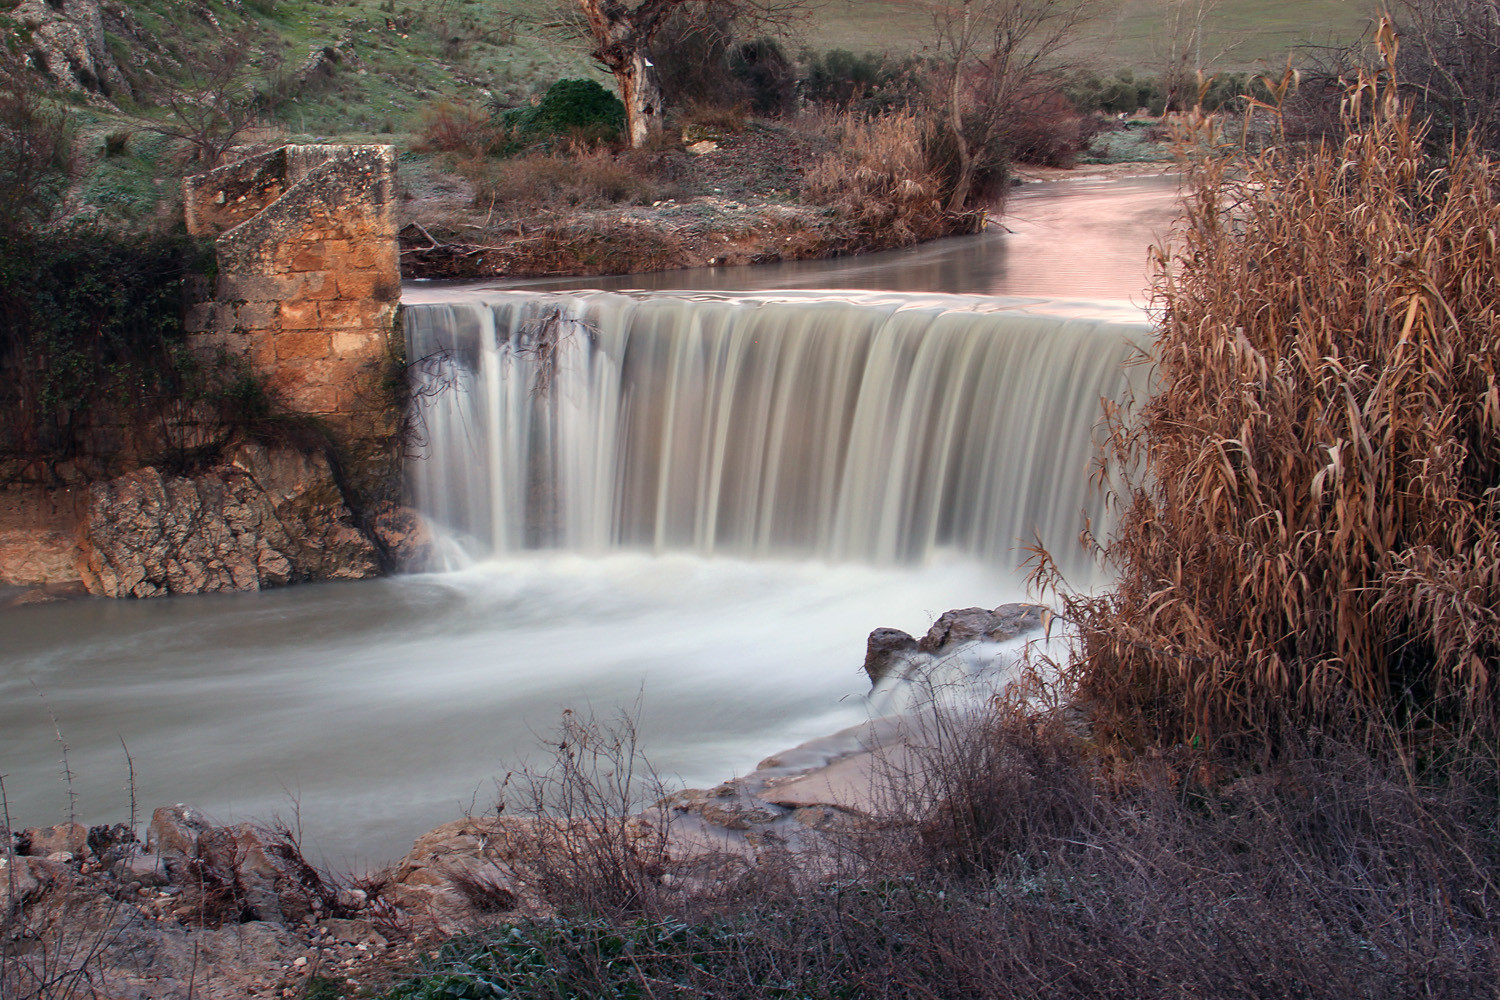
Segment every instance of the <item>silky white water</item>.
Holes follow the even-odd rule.
[[[1017,199],[1012,229],[865,259],[614,280],[616,285],[711,280],[721,293],[671,296],[507,294],[481,289],[408,287],[415,343],[445,346],[452,391],[424,397],[425,443],[411,466],[413,493],[454,538],[455,571],[237,595],[130,602],[90,601],[0,610],[0,764],[15,825],[50,825],[70,813],[56,732],[68,743],[77,818],[89,823],[126,821],[130,807],[123,737],[134,757],[139,808],[187,801],[226,821],[299,812],[312,855],[354,867],[396,859],[422,831],[489,803],[495,778],[529,755],[565,708],[610,713],[640,701],[643,748],[666,774],[702,786],[751,769],[764,756],[867,718],[864,637],[879,625],[921,633],[944,609],[1025,600],[1014,545],[1036,533],[1066,555],[1086,516],[1103,517],[1088,483],[1097,402],[1145,373],[1117,367],[1143,326],[1140,312],[1091,302],[1010,303],[933,291],[1143,299],[1146,246],[1170,217],[1170,187],[1157,181],[1058,185]],[[533,393],[536,357],[515,334],[526,317],[556,307],[588,322],[564,342],[550,391]],[[866,292],[729,293],[757,285],[862,289]]]
[[[923,565],[944,551],[1014,569],[1038,543],[1085,577],[1091,568],[1077,540],[1084,527],[1108,531],[1103,494],[1089,483],[1103,401],[1124,400],[1144,369],[1130,365],[1147,333],[1139,316],[1094,307],[1095,317],[1062,314],[1050,303],[977,297],[836,293],[749,293],[733,295],[489,292],[463,300],[406,307],[408,352],[424,361],[417,422],[423,443],[409,467],[419,507],[463,539],[469,552],[509,554],[528,550],[690,552],[706,557],[815,559],[886,566]]]

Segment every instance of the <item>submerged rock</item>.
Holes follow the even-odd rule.
[[[379,558],[374,543],[357,529],[326,457],[292,448],[243,444],[229,462],[192,478],[165,475],[151,466],[89,488],[77,566],[90,593],[114,598],[257,590],[304,580],[363,579],[379,575]]]

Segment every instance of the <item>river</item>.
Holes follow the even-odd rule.
[[[1175,208],[1172,178],[1038,184],[1015,193],[1001,227],[970,237],[851,260],[463,288],[413,285],[406,296],[422,328],[455,330],[470,320],[491,333],[466,349],[474,390],[431,418],[427,453],[412,470],[418,492],[452,531],[461,555],[446,572],[237,595],[131,602],[85,601],[0,611],[0,768],[16,825],[125,820],[131,805],[125,746],[134,760],[134,795],[141,808],[188,801],[220,820],[295,816],[313,856],[347,869],[391,861],[424,829],[493,803],[495,781],[537,747],[564,708],[608,714],[635,705],[645,750],[668,779],[702,786],[751,769],[763,756],[866,719],[863,638],[878,625],[921,633],[943,609],[1024,599],[1015,560],[993,549],[1020,529],[986,520],[989,493],[1066,452],[1066,469],[1048,477],[1086,479],[1090,406],[1079,403],[1069,444],[1008,458],[987,445],[983,426],[1015,427],[1016,413],[1038,412],[1029,391],[1098,400],[1093,384],[1024,375],[1020,353],[1058,349],[1059,339],[1008,318],[996,338],[975,330],[976,316],[1020,307],[1065,325],[1081,344],[1142,328],[1149,244],[1164,235]],[[511,386],[502,327],[523,322],[518,301],[558,303],[602,329],[591,341],[611,365],[543,405]],[[781,335],[803,321],[765,319],[802,308],[837,310],[847,347],[818,360],[805,345],[836,337],[811,320],[804,336]],[[875,477],[802,487],[803,470],[833,455],[841,468],[916,455]],[[542,471],[554,478],[545,512],[505,498],[509,483]],[[861,428],[870,390],[912,419]],[[1041,500],[1066,535],[1081,503]],[[609,290],[692,288],[694,296],[607,294]],[[842,379],[855,387],[835,406],[819,388]],[[543,421],[517,440],[507,412]],[[950,491],[964,492],[968,520],[948,515]],[[994,303],[976,295],[1040,297],[1045,303]],[[591,294],[537,297],[523,290],[595,289]],[[1041,352],[1038,373],[1073,363]],[[66,742],[74,805],[59,761]],[[783,441],[815,438],[827,446],[784,447]],[[664,309],[681,331],[663,340]],[[607,446],[589,429],[609,424]]]

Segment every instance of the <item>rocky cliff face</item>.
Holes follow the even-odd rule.
[[[150,467],[90,487],[80,533],[78,568],[89,593],[112,597],[147,597],[174,594],[250,591],[304,580],[363,579],[379,574],[380,556],[373,542],[355,526],[326,457],[289,448],[244,444],[234,450],[228,462],[192,478],[166,475]]]
[[[16,21],[30,29],[34,63],[64,88],[98,93],[107,96],[130,96],[131,88],[106,45],[103,17],[99,0],[24,0],[10,14]]]

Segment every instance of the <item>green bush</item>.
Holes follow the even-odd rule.
[[[637,1000],[648,996],[646,983],[679,983],[704,966],[709,953],[721,957],[735,948],[736,941],[730,928],[712,925],[696,926],[673,920],[637,920],[621,927],[602,920],[563,920],[510,926],[492,934],[449,940],[421,974],[386,994],[388,1000],[499,1000],[512,997],[587,997],[599,1000]]]
[[[622,133],[626,124],[626,113],[623,103],[615,95],[596,82],[583,79],[566,79],[555,82],[536,106],[505,111],[500,116],[501,123],[520,141],[535,142],[558,137],[572,137],[587,141],[615,141]]]
[[[882,54],[858,54],[842,49],[834,49],[821,54],[803,52],[803,60],[806,66],[800,84],[802,95],[811,103],[851,109],[867,113],[880,113],[909,105],[916,91],[921,62],[913,56],[899,59]]]

